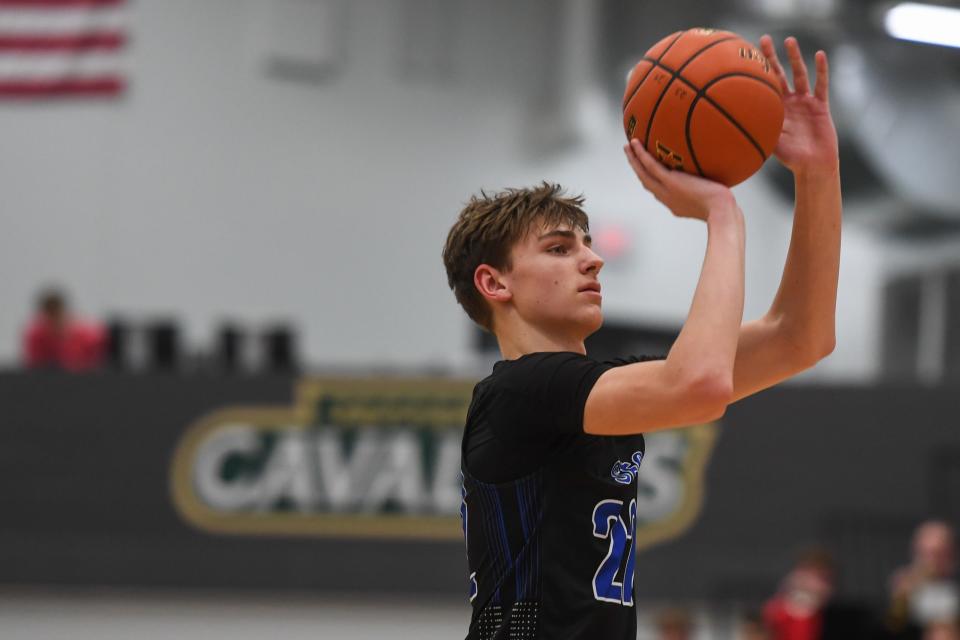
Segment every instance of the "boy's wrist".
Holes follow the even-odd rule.
[[[839,162],[836,163],[799,168],[793,171],[795,183],[798,184],[822,181],[834,181],[839,179]]]
[[[719,201],[710,205],[706,220],[709,225],[737,223],[743,223],[743,214],[741,210],[733,197],[728,200]]]

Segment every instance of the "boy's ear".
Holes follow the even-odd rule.
[[[486,264],[481,264],[476,269],[474,273],[474,285],[484,298],[490,301],[505,302],[511,299],[512,294],[504,280],[500,271]]]

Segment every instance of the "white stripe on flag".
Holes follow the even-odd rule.
[[[124,75],[127,70],[122,57],[112,54],[91,53],[82,55],[70,54],[33,54],[27,55],[5,54],[0,55],[0,81],[21,80],[36,80],[40,81],[65,77],[99,76],[107,74]]]
[[[0,8],[0,34],[9,35],[21,35],[32,34],[57,35],[61,34],[70,35],[80,32],[95,30],[123,30],[126,26],[127,13],[122,6],[97,9],[75,8],[38,9]]]

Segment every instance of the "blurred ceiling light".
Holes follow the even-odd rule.
[[[899,39],[960,48],[960,9],[908,2],[899,4],[888,10],[885,17],[885,28],[888,34]]]

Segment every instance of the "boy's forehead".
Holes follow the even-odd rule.
[[[549,223],[543,220],[535,220],[530,224],[525,235],[529,239],[537,239],[546,234],[556,231],[571,231],[580,236],[584,235],[584,231],[580,228],[572,225],[565,221],[561,221],[556,223]]]

